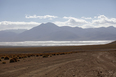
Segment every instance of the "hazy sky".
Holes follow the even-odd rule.
[[[37,26],[42,23],[51,22],[52,22],[59,26],[70,26],[75,27],[75,26],[84,28],[88,28],[105,27],[112,26],[116,27],[116,0],[0,0],[0,30],[9,29],[29,29],[35,26]]]

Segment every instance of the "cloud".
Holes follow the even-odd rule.
[[[105,24],[103,25],[108,24],[112,24],[116,25],[116,18],[107,18],[106,16],[102,15],[101,15],[97,17],[99,18],[97,19],[92,21],[93,24],[99,24],[97,25],[101,24]]]
[[[86,28],[93,28],[106,27],[112,26],[116,27],[116,18],[109,18],[104,15],[100,15],[98,16],[94,16],[94,17],[91,22],[87,23],[89,24],[85,24],[81,27]]]
[[[76,26],[86,24],[88,23],[86,20],[80,19],[73,17],[63,17],[64,19],[68,19],[67,23],[70,25]]]
[[[88,28],[92,28],[107,27],[112,26],[116,27],[116,18],[108,18],[108,17],[104,15],[100,15],[98,16],[94,16],[91,20],[87,20],[82,17],[79,19],[80,18],[70,17],[66,17],[66,16],[61,19],[64,19],[66,21],[61,21],[59,20],[60,21],[55,21],[51,22],[59,26],[66,26],[75,27]],[[1,21],[0,24],[0,30],[11,29],[30,29],[41,24],[42,23],[34,22],[20,22],[16,21],[18,22],[6,21]],[[82,18],[84,19],[81,19]]]
[[[54,18],[59,18],[56,16],[50,15],[38,16],[34,15],[32,16],[27,16],[27,15],[24,17],[29,19],[30,18],[36,18],[43,19],[47,19],[47,18],[51,20]]]
[[[89,17],[80,17],[84,19],[80,19],[73,17],[63,17],[63,19],[67,19],[67,21],[61,22],[62,21],[53,22],[57,25],[64,26],[76,27],[77,26],[83,28],[93,28],[106,27],[112,26],[116,27],[116,18],[109,18],[104,15],[100,15],[98,16],[94,16],[94,18],[90,17],[88,18],[92,19],[88,21],[88,20],[85,19]]]
[[[93,19],[90,17],[82,17],[80,18],[87,19]]]
[[[31,28],[36,26],[40,24],[41,23],[33,22],[17,22],[5,21],[1,21],[0,24],[0,30],[11,29],[31,29]]]

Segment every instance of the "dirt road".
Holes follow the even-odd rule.
[[[0,77],[116,77],[116,51],[111,51],[107,52],[90,52],[76,53],[64,55],[60,55],[47,58],[33,57],[22,60],[19,62],[14,63],[0,64]]]

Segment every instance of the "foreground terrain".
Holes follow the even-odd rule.
[[[42,52],[38,51],[38,53],[44,53],[43,54],[43,55],[47,53],[51,53],[51,56],[44,57],[39,55],[39,56],[34,55],[34,56],[23,58],[18,60],[21,60],[16,62],[10,63],[9,61],[11,60],[7,60],[1,59],[2,61],[0,61],[0,77],[116,77],[116,44],[110,44],[108,45],[104,45],[88,46],[62,47],[48,47],[38,48],[38,50],[42,50],[40,51]],[[19,50],[16,49],[22,50],[20,49],[25,49],[23,48],[10,48],[8,54],[7,48],[0,48],[4,51],[0,51],[1,55],[1,56],[6,55],[13,55],[14,50],[16,50],[15,54],[19,54],[19,52],[21,53],[20,54],[28,53],[28,55],[33,53],[36,54],[37,54],[37,48],[32,53],[32,50],[28,51],[17,51]],[[59,52],[63,51],[62,52],[64,51],[65,54],[61,54],[53,55],[52,53],[58,53],[58,50]],[[72,53],[67,53],[70,51]],[[3,61],[7,63],[5,63],[4,65]],[[29,50],[28,47],[27,50]],[[56,50],[57,52],[55,52]],[[47,51],[48,49],[48,52]]]

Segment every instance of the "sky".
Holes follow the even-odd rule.
[[[116,27],[116,0],[0,0],[0,30],[13,29],[31,29],[31,28],[39,25],[42,23],[52,22],[53,23],[59,26],[66,26],[75,27],[88,28],[92,28],[107,27],[112,26]]]

